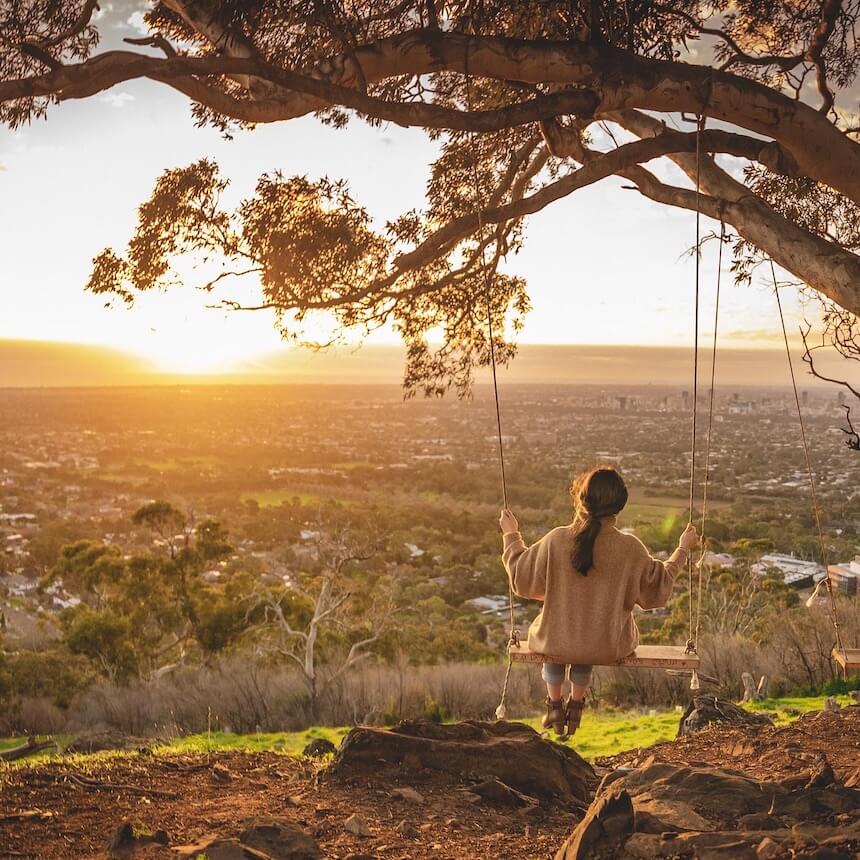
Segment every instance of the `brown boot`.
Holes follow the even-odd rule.
[[[575,700],[571,698],[567,701],[566,712],[566,733],[571,736],[576,732],[580,725],[585,702],[582,700]]]
[[[566,712],[563,700],[553,701],[548,697],[545,701],[546,707],[546,713],[542,720],[542,726],[546,729],[552,727],[558,735],[564,735],[566,723]]]

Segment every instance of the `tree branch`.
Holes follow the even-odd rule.
[[[826,64],[823,57],[823,53],[834,30],[837,19],[842,9],[842,0],[825,0],[822,4],[821,18],[804,57],[815,66],[817,85],[823,101],[819,111],[823,114],[828,114],[834,103],[834,96],[828,85],[827,80]]]
[[[731,35],[721,29],[704,26],[695,17],[684,11],[667,7],[659,9],[663,13],[679,17],[684,20],[700,34],[709,35],[721,39],[736,53],[720,69],[725,70],[735,63],[763,66],[775,65],[784,71],[788,71],[803,61],[805,55],[801,54],[783,56],[779,55],[766,55],[754,56],[747,53],[741,48]]]
[[[177,56],[177,52],[166,38],[161,34],[155,34],[148,37],[133,38],[129,37],[122,39],[125,43],[133,45],[154,47],[162,50],[167,58],[173,58]]]
[[[791,152],[802,172],[860,202],[860,146],[813,108],[757,82],[712,68],[640,57],[605,44],[519,40],[492,36],[475,36],[429,28],[398,34],[355,49],[354,55],[368,85],[398,76],[421,76],[443,71],[464,73],[467,65],[471,74],[503,81],[581,87],[573,105],[557,106],[558,112],[585,113],[591,107],[596,115],[630,107],[653,111],[704,113],[774,139]],[[302,74],[278,69],[257,59],[224,56],[162,59],[110,52],[47,74],[0,82],[0,101],[37,96],[85,97],[127,79],[142,77],[174,82],[196,75],[251,75],[291,91],[282,96],[250,100],[267,106],[247,121],[269,121],[296,117],[337,103],[382,119],[422,123],[428,115],[424,109],[446,110],[436,105],[424,105],[415,114],[377,115],[376,110],[388,104],[385,100],[360,101],[367,98],[355,88],[355,76],[345,55],[319,61]],[[474,129],[472,123],[428,126]],[[236,109],[244,102],[234,99],[223,104]],[[531,119],[547,112],[532,106]],[[451,116],[437,117],[437,122],[451,123]],[[508,127],[488,119],[489,127]]]
[[[591,160],[581,168],[543,187],[536,193],[505,205],[463,215],[438,230],[412,251],[402,255],[394,261],[395,268],[401,272],[421,266],[478,229],[479,223],[492,224],[515,219],[540,211],[552,202],[562,198],[581,188],[623,171],[626,167],[678,152],[695,152],[697,135],[693,133],[679,133],[665,129],[659,134],[624,144]],[[755,160],[768,144],[757,139],[719,130],[707,130],[701,133],[701,146],[708,151],[720,151]]]
[[[860,257],[805,229],[797,223],[784,217],[742,183],[734,179],[711,158],[703,157],[700,162],[698,174],[703,195],[722,201],[719,213],[715,216],[705,208],[707,200],[703,200],[703,211],[712,217],[722,217],[750,242],[766,253],[785,269],[796,274],[811,287],[846,309],[860,309]],[[663,134],[666,128],[660,121],[638,111],[623,111],[611,114],[607,118],[640,137]],[[695,155],[679,152],[669,154],[669,158],[694,182],[697,174]]]

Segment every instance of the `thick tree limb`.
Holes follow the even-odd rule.
[[[700,185],[703,194],[723,202],[717,214],[702,208],[710,217],[722,217],[750,242],[774,259],[782,267],[796,275],[810,286],[849,310],[860,311],[860,258],[785,218],[743,184],[734,179],[710,158],[701,158]],[[656,135],[658,139],[666,130],[660,121],[636,111],[624,111],[607,117],[629,131],[641,136]],[[695,156],[677,152],[668,155],[694,182],[696,174]],[[703,143],[703,150],[710,151],[708,145]]]
[[[532,195],[499,207],[484,209],[479,215],[484,224],[492,224],[524,217],[539,211],[552,202],[614,174],[623,173],[625,168],[676,152],[696,152],[696,133],[684,134],[664,129],[660,135],[647,137],[621,146],[595,158],[579,169],[545,186]],[[478,229],[479,213],[473,212],[455,219],[431,235],[414,250],[397,258],[394,266],[401,271],[416,268],[428,262]],[[754,160],[766,143],[757,139],[718,130],[705,130],[700,137],[703,149],[729,153]]]
[[[354,67],[357,61],[368,84],[401,75],[418,76],[440,71],[464,72],[467,65],[471,74],[507,81],[578,86],[596,93],[594,113],[633,108],[663,112],[700,112],[774,139],[791,153],[801,172],[860,202],[860,145],[840,131],[816,110],[754,81],[711,68],[642,58],[604,44],[518,40],[424,29],[393,36],[318,63],[306,75],[275,69],[255,59],[222,57],[159,59],[119,52],[105,54],[45,75],[0,82],[0,100],[39,96],[82,97],[135,77],[171,80],[199,74],[252,75],[293,91],[289,95],[268,100],[273,117],[284,119],[299,116],[339,102],[337,97],[351,93],[348,106],[376,117],[373,103],[358,104]],[[310,77],[321,85],[316,91],[304,82]],[[337,94],[325,85],[346,87]]]

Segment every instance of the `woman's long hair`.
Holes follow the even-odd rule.
[[[572,564],[584,577],[593,566],[594,543],[600,530],[600,519],[619,513],[627,503],[628,493],[625,483],[619,473],[612,467],[599,467],[579,475],[570,489],[574,505]]]

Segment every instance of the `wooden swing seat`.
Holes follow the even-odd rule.
[[[633,668],[649,668],[694,670],[700,667],[700,656],[694,653],[687,653],[684,646],[660,645],[640,645],[633,654],[611,665]],[[566,663],[570,661],[531,651],[526,641],[516,645],[510,644],[507,652],[512,662],[534,663]],[[860,660],[860,650],[856,650],[855,657]]]
[[[860,670],[860,648],[846,648],[842,650],[834,647],[832,654],[835,660],[847,671],[856,671]]]

